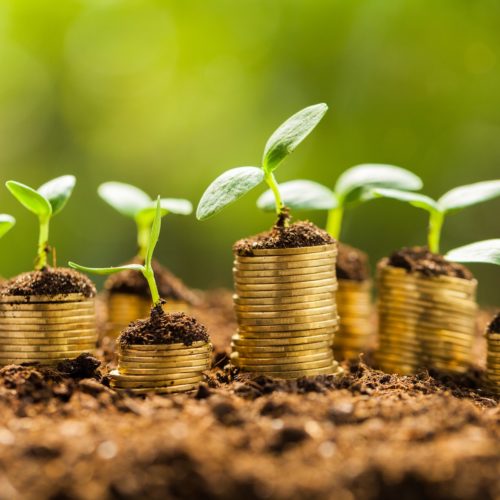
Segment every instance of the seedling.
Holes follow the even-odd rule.
[[[66,175],[54,179],[42,185],[36,190],[24,184],[12,180],[7,182],[6,186],[16,199],[26,208],[38,217],[39,225],[39,235],[37,257],[35,263],[35,270],[41,270],[47,267],[47,257],[50,250],[49,241],[49,227],[52,217],[58,214],[63,209],[70,197],[76,182],[76,178],[71,175]]]
[[[500,239],[490,239],[466,245],[450,251],[445,255],[445,259],[455,262],[464,263],[486,263],[500,265]]]
[[[15,224],[16,223],[15,218],[7,214],[0,214],[0,238],[4,236]]]
[[[348,169],[338,178],[333,191],[321,184],[307,180],[295,180],[284,183],[279,187],[284,204],[293,210],[328,210],[328,216],[326,228],[329,234],[338,240],[340,236],[344,211],[374,198],[371,189],[375,187],[387,187],[405,190],[419,190],[422,186],[421,179],[407,170],[396,166],[377,164],[363,164]],[[273,193],[269,190],[260,196],[257,202],[258,207],[266,211],[273,211]]]
[[[274,209],[279,219],[286,225],[287,221],[285,206],[280,193],[280,189],[275,177],[274,172],[281,163],[312,131],[317,125],[328,109],[327,104],[321,103],[304,108],[285,121],[271,136],[265,145],[261,167],[247,166],[233,168],[220,175],[205,191],[199,203],[196,215],[199,220],[204,220],[213,216],[263,182],[267,184],[271,191],[274,199]]]
[[[150,242],[151,227],[155,216],[155,212],[156,202],[151,199],[148,194],[136,187],[128,184],[117,182],[107,182],[99,186],[98,193],[101,198],[123,215],[132,219],[136,222],[137,228],[138,256],[143,260],[145,259]],[[188,215],[192,213],[193,208],[191,202],[185,199],[165,198],[160,199],[161,215],[162,217],[170,213],[181,215]]]
[[[413,193],[392,189],[374,189],[373,194],[378,197],[390,198],[406,202],[413,206],[426,210],[429,214],[428,245],[430,251],[434,253],[439,253],[440,247],[440,241],[443,223],[446,215],[455,213],[467,207],[471,206],[496,198],[500,196],[500,180],[491,180],[458,187],[447,192],[436,201],[429,197],[418,193]]]
[[[152,266],[152,262],[153,254],[159,238],[161,226],[162,209],[160,196],[156,202],[156,208],[153,209],[154,213],[152,225],[148,238],[148,245],[146,249],[144,265],[136,264],[131,264],[115,267],[99,268],[85,267],[72,262],[68,263],[70,267],[79,271],[88,273],[92,273],[100,275],[109,275],[128,270],[141,272],[147,281],[151,294],[153,306],[161,305],[161,301]]]

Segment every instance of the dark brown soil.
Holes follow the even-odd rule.
[[[404,248],[393,253],[386,262],[391,266],[405,269],[410,272],[418,272],[429,277],[444,276],[455,277],[470,280],[474,279],[473,274],[464,266],[460,264],[447,261],[440,255],[432,253],[425,247],[414,247],[410,248]]]
[[[331,244],[335,243],[335,240],[325,231],[308,221],[298,221],[286,227],[275,226],[270,230],[236,242],[233,247],[233,251],[239,255],[245,256],[249,256],[253,255],[253,250],[258,249],[291,248],[295,248]]]
[[[158,261],[153,261],[152,265],[158,288],[161,297],[167,300],[177,300],[192,304],[196,303],[197,297],[181,280],[164,267]],[[119,293],[139,295],[149,299],[151,298],[149,287],[146,280],[142,274],[132,270],[128,270],[110,276],[105,283],[105,289],[110,293]],[[127,263],[138,263],[143,264],[142,259],[136,258]]]
[[[500,312],[497,313],[497,314],[488,326],[488,333],[500,333]]]
[[[183,343],[188,346],[197,341],[202,341],[209,342],[209,337],[206,328],[193,317],[180,312],[176,313],[165,313],[160,304],[151,309],[151,313],[150,318],[143,320],[139,320],[130,324],[121,334],[119,338],[119,343],[123,346],[138,344],[150,345],[163,344]]]
[[[0,290],[1,295],[29,296],[34,295],[63,295],[76,293],[82,294],[86,297],[94,297],[96,294],[96,288],[90,279],[86,276],[72,269],[66,268],[47,268],[43,270],[24,273],[19,275],[2,284]]]
[[[338,279],[349,280],[360,282],[370,279],[370,268],[367,254],[358,249],[342,243],[338,243],[338,254],[336,264],[336,273]]]

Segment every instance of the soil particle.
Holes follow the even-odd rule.
[[[188,346],[195,342],[200,341],[209,342],[209,337],[206,328],[193,317],[180,312],[176,313],[165,313],[161,305],[157,305],[151,308],[151,313],[149,318],[131,323],[121,334],[118,340],[123,347],[136,344],[147,345],[164,344],[183,343]]]
[[[338,252],[336,264],[336,273],[338,279],[349,280],[360,282],[370,279],[370,271],[368,255],[360,250],[342,243],[338,243]]]
[[[270,445],[270,451],[277,453],[281,453],[286,450],[291,448],[301,443],[309,437],[307,432],[303,428],[296,426],[289,426],[285,427],[278,432],[274,440]]]
[[[464,266],[460,264],[447,261],[441,255],[432,253],[425,247],[413,247],[409,248],[404,248],[393,253],[389,258],[382,261],[382,265],[386,264],[395,267],[402,268],[410,272],[418,272],[428,277],[447,276],[470,280],[474,279],[473,274]]]
[[[487,328],[488,333],[500,333],[500,311],[494,318],[488,326],[488,330]]]
[[[291,248],[295,248],[330,244],[334,244],[335,240],[325,231],[308,221],[298,221],[286,227],[275,226],[270,230],[236,242],[233,247],[234,253],[243,256],[253,256],[253,250],[260,249]]]
[[[82,353],[77,358],[63,361],[57,365],[57,369],[62,375],[73,379],[96,378],[100,378],[100,373],[97,371],[101,364],[99,360],[87,353]]]
[[[155,260],[153,260],[152,265],[156,280],[160,296],[165,299],[181,301],[191,304],[196,304],[198,301],[196,294],[187,287],[181,280]],[[104,287],[109,293],[118,293],[139,295],[149,299],[151,298],[149,287],[147,281],[141,273],[131,270],[127,270],[122,272],[111,275],[106,281]],[[142,259],[137,257],[126,263],[145,264]]]
[[[19,275],[2,284],[0,291],[0,295],[12,295],[19,296],[71,294],[78,293],[90,298],[96,296],[96,288],[90,279],[86,276],[72,269],[64,268],[47,268],[43,270],[24,273]]]

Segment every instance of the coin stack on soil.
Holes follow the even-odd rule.
[[[36,362],[46,365],[56,364],[65,359],[78,357],[82,352],[91,352],[95,349],[97,337],[95,311],[95,290],[89,280],[78,273],[67,270],[51,270],[23,275],[8,282],[4,285],[0,294],[0,365],[17,364],[29,362]],[[30,286],[35,291],[42,286],[44,281],[63,283],[61,291],[70,290],[70,293],[41,294],[24,295],[16,293],[28,291]],[[41,273],[51,273],[52,280],[41,277]],[[83,288],[83,293],[77,293],[78,288]]]
[[[166,314],[153,308],[150,319],[133,322],[119,337],[118,368],[110,372],[110,384],[112,388],[139,394],[150,392],[161,393],[183,392],[195,389],[203,379],[203,373],[210,368],[211,362],[212,348],[205,328],[193,318],[181,313]]]
[[[500,314],[499,312],[489,326],[486,333],[487,345],[487,365],[486,376],[489,386],[495,393],[500,395]]]
[[[475,299],[477,284],[468,270],[460,265],[446,262],[442,257],[432,254],[424,249],[406,249],[380,262],[378,271],[379,289],[379,348],[376,354],[377,362],[383,370],[404,374],[414,373],[421,369],[435,369],[446,373],[463,373],[470,367],[473,357],[473,348],[476,324],[477,305]],[[401,259],[402,254],[407,260]],[[394,267],[393,262],[399,265]]]
[[[338,327],[338,319],[335,298],[337,283],[335,272],[335,263],[337,248],[334,240],[328,239],[326,244],[293,248],[251,248],[251,256],[242,255],[235,245],[234,277],[236,293],[234,303],[239,329],[233,337],[231,361],[236,366],[245,371],[281,378],[291,379],[306,376],[340,373],[338,363],[334,360],[332,348],[335,333]],[[311,224],[310,230],[321,231]],[[296,223],[295,226],[307,223]]]

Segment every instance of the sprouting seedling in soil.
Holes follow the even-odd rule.
[[[375,187],[387,187],[405,190],[419,190],[422,186],[421,179],[408,170],[395,166],[379,164],[361,164],[353,167],[345,171],[338,179],[333,190],[319,183],[307,180],[294,180],[280,184],[280,190],[284,204],[292,210],[328,210],[328,217],[326,226],[327,232],[337,240],[340,236],[344,211],[373,198],[371,189]],[[272,211],[274,206],[272,192],[268,190],[260,196],[257,202],[259,208],[266,211]]]
[[[196,215],[199,220],[205,220],[216,214],[224,208],[237,200],[264,181],[272,191],[274,202],[274,208],[279,220],[283,218],[286,225],[286,216],[285,205],[281,196],[279,187],[274,175],[274,172],[281,163],[312,131],[322,119],[328,108],[326,104],[320,103],[303,109],[295,114],[283,123],[271,136],[265,145],[261,167],[247,166],[233,168],[220,175],[205,191],[199,203]]]
[[[428,244],[429,250],[434,253],[439,253],[442,228],[445,217],[449,214],[455,213],[467,207],[475,205],[496,198],[500,196],[500,180],[491,180],[458,187],[447,192],[436,201],[429,197],[418,193],[413,193],[392,189],[388,189],[378,188],[373,190],[373,194],[377,197],[382,197],[394,199],[409,203],[411,205],[425,210],[429,213]]]
[[[16,222],[15,218],[7,214],[0,214],[0,238],[2,237],[14,226]]]
[[[70,267],[81,272],[92,273],[100,275],[109,275],[128,270],[138,271],[143,274],[148,283],[151,294],[152,300],[154,306],[161,304],[161,300],[156,282],[152,265],[153,254],[159,238],[161,226],[162,209],[160,196],[158,196],[154,213],[152,225],[148,239],[148,245],[146,249],[144,265],[136,264],[131,264],[115,267],[99,268],[85,267],[72,262],[68,263]]]
[[[101,198],[123,215],[132,219],[136,222],[137,230],[138,255],[141,259],[145,258],[149,242],[151,231],[151,227],[155,214],[156,202],[150,198],[148,194],[136,187],[128,184],[117,182],[107,182],[100,185],[98,189],[98,193]],[[167,198],[160,198],[161,214],[162,217],[170,213],[181,215],[188,215],[192,213],[193,208],[191,202],[185,199]]]
[[[59,213],[63,209],[70,197],[76,183],[76,178],[71,175],[66,175],[54,179],[42,185],[36,190],[26,185],[13,180],[6,182],[6,186],[16,199],[26,208],[37,216],[39,221],[39,236],[37,257],[35,263],[35,269],[38,270],[44,269],[47,265],[47,256],[50,250],[49,243],[49,227],[51,218]]]
[[[500,239],[491,239],[470,244],[451,250],[445,255],[445,259],[453,262],[464,263],[486,263],[500,265]]]

